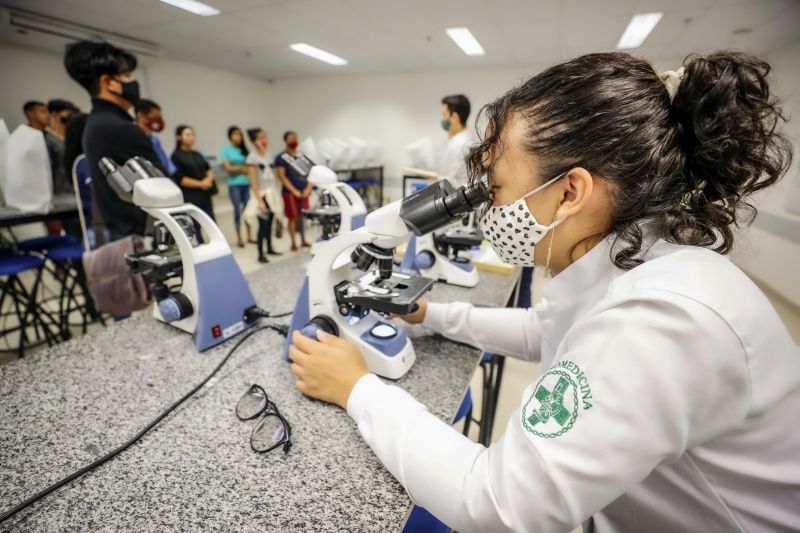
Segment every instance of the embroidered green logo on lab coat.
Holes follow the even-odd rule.
[[[577,364],[570,361],[561,361],[554,366],[541,376],[535,387],[531,396],[522,409],[521,416],[523,427],[532,434],[546,438],[553,438],[562,435],[572,428],[582,407],[585,410],[591,408],[593,400],[586,376]]]

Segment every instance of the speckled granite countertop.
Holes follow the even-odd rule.
[[[301,396],[282,356],[284,337],[267,329],[250,337],[210,383],[135,445],[115,459],[36,504],[0,526],[1,531],[397,531],[402,525],[411,502],[402,488],[374,457],[345,411]],[[0,510],[5,510],[121,444],[202,379],[218,364],[235,339],[199,355],[190,336],[147,317],[138,317],[0,367]],[[478,350],[448,341],[419,326],[406,328],[415,345],[418,360],[408,374],[397,382],[441,418],[450,421],[458,408],[480,355]],[[290,453],[255,454],[248,445],[252,422],[240,422],[233,413],[236,402],[252,383],[260,383],[292,424],[294,445]],[[292,309],[309,259],[308,254],[299,254],[247,276],[260,307],[275,312]],[[432,301],[464,300],[487,306],[504,306],[518,277],[481,272],[480,286],[470,290],[437,283],[428,298]]]

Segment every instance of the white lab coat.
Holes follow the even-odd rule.
[[[439,178],[448,179],[455,188],[466,185],[468,180],[468,176],[465,161],[465,157],[475,142],[475,138],[469,130],[465,129],[448,139],[446,146],[440,157],[438,165],[438,172]]]
[[[659,532],[800,531],[800,352],[771,305],[758,288],[728,259],[709,250],[658,242],[647,251],[645,264],[625,273],[610,264],[608,239],[549,282],[542,302],[532,309],[480,309],[464,303],[429,304],[425,325],[452,338],[492,352],[541,361],[545,374],[527,388],[501,439],[487,448],[472,442],[431,414],[405,391],[368,374],[355,385],[347,409],[368,444],[415,501],[457,531],[567,532],[593,515],[597,531],[636,531]]]
[[[24,211],[49,211],[52,205],[53,185],[50,160],[43,132],[25,124],[21,124],[7,139],[5,145],[5,170],[4,191],[6,204]]]

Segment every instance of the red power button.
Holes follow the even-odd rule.
[[[212,334],[214,338],[218,338],[223,335],[222,334],[222,330],[220,325],[216,325],[212,327]]]

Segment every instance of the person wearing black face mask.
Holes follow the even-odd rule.
[[[51,99],[47,105],[49,116],[49,123],[44,132],[44,136],[50,163],[54,194],[74,194],[72,179],[64,164],[65,138],[66,123],[74,115],[81,111],[72,103],[63,99]],[[65,221],[59,220],[50,220],[45,223],[49,235],[59,235],[64,228]]]
[[[49,124],[44,133],[46,143],[50,160],[53,182],[53,194],[68,194],[73,192],[72,181],[64,165],[64,141],[66,124],[71,117],[81,111],[73,103],[62,99],[51,99],[47,105],[50,115]]]
[[[88,160],[90,175],[96,178],[102,176],[97,163],[103,157],[108,157],[120,164],[135,156],[143,157],[167,175],[169,174],[154,149],[151,141],[142,129],[135,124],[128,110],[140,100],[138,81],[132,77],[138,63],[135,56],[108,43],[91,41],[80,41],[67,45],[63,63],[71,78],[85,88],[92,98],[92,109],[87,122],[83,138],[83,146]],[[112,240],[135,234],[144,235],[147,215],[137,207],[120,199],[104,179],[92,179],[93,195],[106,224]]]

